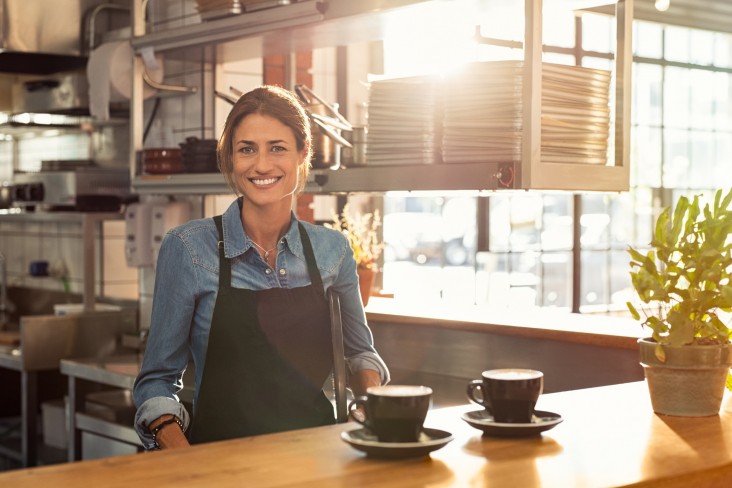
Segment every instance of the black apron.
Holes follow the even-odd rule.
[[[298,225],[312,285],[291,289],[279,288],[257,291],[231,287],[231,262],[224,255],[222,217],[217,215],[214,219],[219,233],[219,289],[213,313],[205,362],[189,439],[192,444],[331,424],[335,423],[334,408],[321,389],[333,367],[329,309],[309,238],[302,224]]]

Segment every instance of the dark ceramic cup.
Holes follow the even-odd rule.
[[[481,379],[471,381],[467,387],[467,396],[473,402],[482,406],[492,415],[495,422],[502,423],[531,423],[536,403],[543,390],[543,375],[541,371],[526,369],[496,369],[484,371]]]
[[[432,389],[426,386],[404,385],[385,385],[368,388],[366,396],[357,397],[348,405],[349,414],[353,420],[363,425],[377,437],[380,442],[415,442],[419,440],[427,413],[431,405]],[[352,414],[357,407],[363,408],[366,417],[363,421]]]

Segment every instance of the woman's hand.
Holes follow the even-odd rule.
[[[367,388],[373,386],[381,386],[381,378],[378,371],[369,369],[364,369],[351,374],[349,378],[349,385],[355,396],[365,396]]]
[[[373,386],[380,386],[381,382],[381,378],[379,372],[375,370],[365,369],[352,374],[349,378],[349,385],[355,397],[356,396],[365,396],[367,388]],[[360,406],[353,409],[349,414],[349,420],[357,419],[363,422],[366,418],[364,409]]]

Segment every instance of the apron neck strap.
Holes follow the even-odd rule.
[[[219,287],[225,287],[227,288],[231,286],[231,267],[230,260],[226,259],[224,248],[224,237],[222,219],[222,215],[218,215],[213,217],[218,233],[219,239],[217,243],[219,254]]]
[[[319,294],[324,296],[324,292],[322,279],[318,269],[310,239],[303,225],[298,220],[298,227],[302,243],[310,278],[312,283],[316,288]]]

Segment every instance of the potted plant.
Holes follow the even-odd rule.
[[[654,411],[663,414],[686,416],[718,415],[732,360],[730,329],[725,321],[724,313],[732,311],[732,211],[728,208],[732,199],[732,190],[725,194],[719,189],[711,202],[701,206],[698,194],[691,200],[682,196],[673,209],[667,207],[658,217],[650,249],[645,253],[629,247],[632,284],[643,306],[637,308],[630,302],[626,303],[632,316],[653,332],[651,337],[639,339],[640,356],[649,388]]]
[[[383,249],[383,244],[379,238],[378,230],[381,225],[381,218],[377,209],[372,213],[351,213],[349,204],[346,204],[340,215],[334,215],[332,224],[326,224],[327,227],[338,230],[344,234],[348,240],[352,249],[357,266],[357,271],[359,275],[359,284],[362,300],[365,307],[368,302],[371,289],[377,269],[377,261]]]

